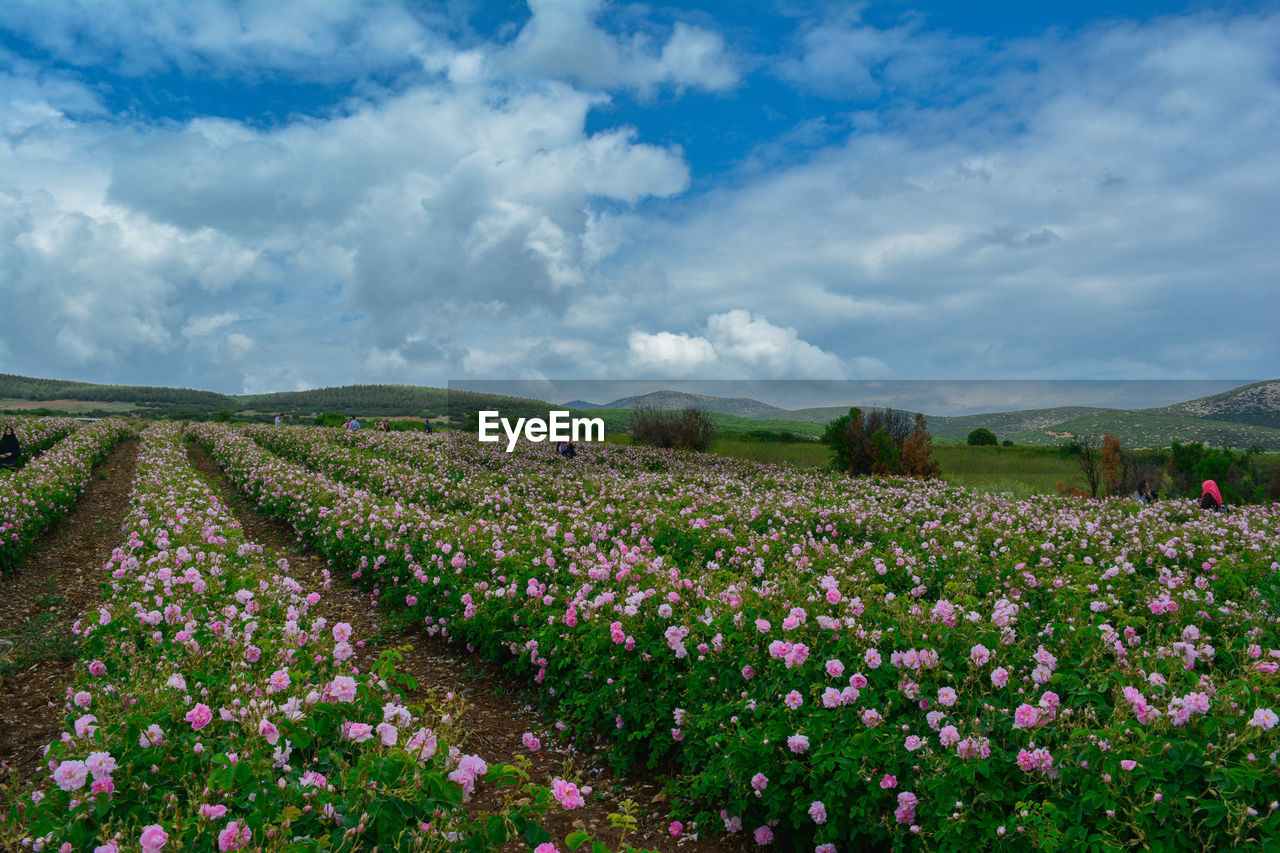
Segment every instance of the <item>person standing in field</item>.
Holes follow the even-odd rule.
[[[6,425],[0,438],[0,468],[6,468],[17,469],[21,451],[20,444],[12,425]]]
[[[360,424],[356,418],[353,416],[346,426],[349,431],[353,432],[358,430],[361,428]]]
[[[1202,492],[1200,504],[1203,509],[1219,512],[1223,511],[1223,500],[1218,486],[1214,480],[1205,480],[1202,485]]]
[[[1142,480],[1133,494],[1133,498],[1143,504],[1150,504],[1155,502],[1156,498],[1152,490],[1148,481]]]
[[[425,433],[429,434],[433,433],[433,429],[431,424],[428,419],[424,418],[424,429]]]
[[[279,426],[283,424],[283,419],[281,415],[277,414],[274,418],[274,425]]]

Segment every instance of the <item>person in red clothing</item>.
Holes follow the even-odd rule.
[[[1223,503],[1221,493],[1218,486],[1214,480],[1205,480],[1202,485],[1202,493],[1200,502],[1202,508],[1218,512],[1222,511]]]

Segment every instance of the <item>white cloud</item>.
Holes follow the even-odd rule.
[[[217,314],[190,318],[182,330],[183,336],[189,338],[197,338],[206,336],[238,321],[241,317],[233,312],[224,312]]]
[[[647,96],[691,89],[723,93],[726,111],[754,96],[735,49],[700,19],[654,21],[663,10],[593,3],[535,4],[525,29],[487,41],[413,5],[320,3],[309,18],[287,4],[142,4],[64,3],[59,10],[14,0],[2,22],[57,58],[43,65],[5,55],[0,83],[0,283],[0,345],[7,368],[18,372],[260,390],[376,379],[440,384],[452,375],[909,376],[1260,375],[1280,360],[1274,201],[1280,189],[1279,15],[1202,15],[1097,24],[1083,31],[975,46],[911,21],[879,31],[850,13],[800,28],[797,57],[770,66],[777,79],[841,101],[767,141],[728,179],[694,174],[657,111],[633,127],[609,125],[614,96],[643,111],[666,108]],[[208,116],[183,121],[146,118],[94,77],[101,66],[150,80],[172,72],[242,87],[278,80],[340,84],[334,100],[308,114],[260,123]],[[843,114],[852,93],[866,99],[857,114]]]
[[[228,334],[223,344],[223,351],[228,360],[233,364],[239,364],[251,355],[257,348],[256,343],[248,336],[238,332]]]
[[[639,372],[653,371],[664,376],[681,377],[693,375],[715,365],[719,359],[713,345],[705,337],[692,337],[685,333],[660,332],[651,334],[636,331],[628,336],[630,360]]]
[[[633,88],[647,94],[662,86],[722,91],[735,87],[740,76],[720,34],[683,22],[676,22],[664,43],[643,30],[615,36],[596,25],[605,5],[599,0],[528,0],[532,16],[513,43],[504,61],[517,72],[565,77],[595,88]]]
[[[664,331],[656,333],[632,332],[628,337],[629,358],[635,374],[679,378],[688,377],[749,375],[755,377],[797,378],[841,378],[845,372],[840,359],[799,338],[795,329],[775,326],[762,317],[737,309],[708,317],[704,336]]]

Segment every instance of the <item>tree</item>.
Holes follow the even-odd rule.
[[[1107,495],[1115,495],[1121,493],[1122,487],[1129,478],[1128,463],[1118,438],[1110,433],[1103,435],[1103,443],[1100,455],[1101,477]]]
[[[832,467],[852,476],[906,474],[913,476],[936,476],[936,467],[929,458],[929,440],[923,417],[892,409],[873,409],[864,416],[860,409],[851,408],[850,413],[827,423],[823,440],[833,449]]]
[[[1102,479],[1101,472],[1102,468],[1099,449],[1095,439],[1086,436],[1078,439],[1073,443],[1078,449],[1078,456],[1077,461],[1089,490],[1090,497],[1097,498]]]
[[[995,446],[998,444],[997,437],[988,429],[979,427],[973,430],[968,435],[967,440],[967,444],[971,446]]]
[[[936,478],[940,472],[939,466],[931,457],[931,439],[927,431],[926,421],[923,415],[917,412],[914,429],[903,446],[901,457],[901,470],[904,475],[926,479]]]

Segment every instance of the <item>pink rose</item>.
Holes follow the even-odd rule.
[[[212,711],[210,707],[203,703],[197,703],[184,717],[185,720],[191,723],[193,730],[199,730],[205,727],[212,721],[213,717]]]
[[[144,828],[139,840],[140,845],[144,853],[158,853],[164,846],[169,838],[160,825],[156,824],[152,824]]]

